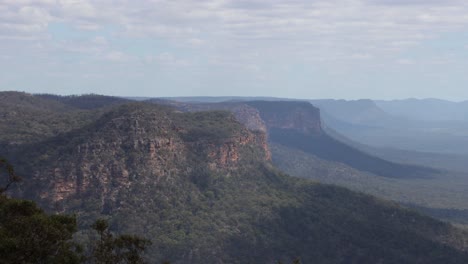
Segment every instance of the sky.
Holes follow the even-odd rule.
[[[126,0],[0,0],[0,91],[14,90],[32,93],[77,94],[93,93],[120,96],[144,96],[155,97],[178,96],[268,96],[292,98],[387,99],[418,98],[436,98],[460,101],[468,99],[468,0],[255,0],[179,0],[166,1]]]

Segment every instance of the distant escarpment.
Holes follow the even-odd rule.
[[[232,112],[236,118],[248,128],[252,130],[257,130],[266,132],[270,129],[276,128],[283,129],[288,129],[300,132],[306,134],[311,134],[318,135],[323,132],[321,126],[320,110],[308,102],[286,101],[257,101],[235,102],[209,103],[186,103],[157,100],[152,102],[168,104],[173,106],[183,111],[188,111],[193,112],[197,111],[218,110],[224,110]]]
[[[321,126],[320,110],[309,103],[305,102],[281,102],[254,101],[248,102],[246,104],[253,107],[258,110],[268,129],[283,129],[292,130],[309,135],[319,135],[323,133]]]
[[[320,110],[308,102],[290,101],[248,101],[246,102],[231,102],[207,104],[171,103],[173,105],[184,111],[194,111],[220,109],[231,111],[237,119],[248,127],[264,131],[267,133],[269,142],[283,145],[287,147],[299,150],[325,160],[342,163],[360,171],[370,172],[380,176],[395,178],[428,178],[440,172],[435,169],[418,166],[397,163],[388,161],[371,155],[346,144],[330,136],[322,129],[321,122]]]
[[[270,142],[279,144],[308,153],[325,160],[342,163],[359,170],[390,178],[428,178],[440,171],[435,169],[418,166],[397,163],[388,161],[371,155],[346,144],[330,136],[321,129],[320,111],[309,103],[303,102],[251,102],[248,104],[259,110],[260,114],[267,125]]]

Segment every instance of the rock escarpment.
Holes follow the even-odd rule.
[[[224,110],[232,112],[238,121],[252,131],[257,131],[268,132],[268,130],[273,128],[294,130],[302,133],[318,135],[323,133],[321,122],[320,110],[308,102],[290,101],[259,101],[237,102],[207,103],[194,103],[192,104],[188,103],[170,102],[165,102],[174,106],[183,111],[190,111],[188,112],[215,110]]]
[[[171,181],[177,178],[190,176],[195,167],[206,166],[209,170],[224,175],[238,168],[243,159],[256,159],[261,162],[269,161],[270,157],[265,134],[260,131],[249,131],[227,112],[191,113],[181,113],[165,107],[142,104],[132,104],[122,106],[108,113],[91,125],[49,140],[52,148],[48,148],[46,153],[36,153],[33,145],[26,150],[33,160],[34,155],[46,156],[39,165],[31,166],[29,171],[32,176],[31,182],[42,187],[27,186],[25,192],[34,197],[38,196],[47,205],[52,205],[54,210],[66,210],[70,205],[69,200],[79,200],[86,197],[92,197],[100,201],[98,205],[103,211],[119,208],[119,196],[124,192],[132,189],[135,183],[146,185],[156,185],[162,181]]]
[[[251,102],[247,102],[248,105],[258,110],[261,117],[268,129],[274,128],[295,130],[307,134],[313,134],[318,135],[323,133],[321,125],[320,110],[307,102],[279,102],[257,101],[253,101]]]
[[[219,109],[228,110],[232,112],[240,122],[251,129],[258,129],[267,133],[269,142],[283,145],[291,148],[300,150],[325,160],[342,163],[359,170],[373,173],[380,176],[395,178],[427,178],[440,172],[434,169],[390,162],[366,153],[344,143],[328,135],[322,128],[321,121],[320,110],[308,102],[290,101],[248,101],[246,102],[230,102],[211,104],[178,104],[184,105],[183,110],[196,111],[210,109]]]

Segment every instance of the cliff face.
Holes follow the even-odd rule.
[[[266,160],[271,160],[271,154],[267,142],[267,137],[268,129],[258,110],[255,108],[246,104],[240,103],[224,103],[202,104],[194,104],[182,103],[167,101],[160,101],[158,100],[155,102],[168,104],[185,112],[195,112],[219,110],[231,112],[235,119],[250,131],[250,136],[246,138],[239,138],[237,142],[244,142],[243,145],[253,143],[262,149]],[[226,144],[224,150],[230,149],[229,144]],[[230,156],[226,152],[224,155]]]
[[[237,169],[239,161],[241,160],[242,148],[249,146],[256,146],[260,151],[261,158],[265,161],[271,161],[271,156],[267,142],[265,133],[257,133],[249,132],[247,133],[243,133],[243,135],[238,135],[232,138],[226,140],[220,144],[215,144],[211,143],[205,146],[209,150],[207,155],[209,162],[209,167],[214,170],[228,170]]]
[[[179,107],[183,105],[180,109],[187,111],[198,111],[211,109],[221,109],[231,111],[238,120],[251,130],[265,131],[268,136],[268,141],[303,151],[307,153],[325,160],[342,163],[361,171],[370,172],[380,176],[395,178],[427,178],[440,172],[433,169],[390,162],[368,154],[345,144],[329,136],[322,130],[321,121],[320,110],[308,102],[288,101],[249,101],[247,102],[230,102],[211,104],[187,104],[179,103]],[[273,160],[275,160],[274,153],[273,154]],[[271,157],[270,151],[268,157]]]
[[[271,160],[271,153],[268,146],[267,141],[267,135],[268,131],[265,123],[263,119],[262,119],[258,110],[254,108],[247,105],[239,105],[232,108],[231,111],[237,120],[241,123],[255,135],[252,141],[253,144],[260,146],[263,151],[266,160]]]
[[[267,133],[271,128],[288,129],[300,132],[306,134],[310,134],[319,135],[323,133],[321,122],[320,110],[308,102],[286,101],[250,101],[248,102],[229,102],[205,104],[196,104],[173,102],[166,102],[181,110],[190,112],[214,110],[223,110],[232,112],[236,119],[249,129],[253,131],[259,131]]]
[[[279,102],[255,101],[253,102],[247,102],[248,105],[258,110],[261,117],[269,129],[273,128],[288,129],[295,130],[307,134],[321,134],[322,132],[320,117],[320,110],[309,103],[305,102]]]
[[[254,155],[259,162],[269,161],[270,157],[265,134],[259,131],[253,132],[245,128],[226,112],[218,112],[210,114],[188,113],[177,113],[170,109],[153,106],[132,105],[122,107],[106,115],[90,126],[61,136],[71,140],[52,140],[52,142],[63,142],[52,146],[57,150],[47,154],[47,159],[42,162],[43,166],[32,168],[33,182],[46,188],[36,188],[32,186],[26,191],[54,206],[56,210],[67,210],[67,200],[92,196],[100,201],[102,210],[119,207],[119,196],[123,190],[130,190],[135,183],[153,185],[161,181],[170,181],[177,177],[190,174],[194,167],[204,164],[211,171],[226,175],[237,169],[246,156],[251,159]]]
[[[267,132],[267,128],[264,121],[260,115],[259,110],[247,104],[243,103],[234,102],[216,103],[192,103],[194,104],[186,103],[182,103],[169,101],[165,101],[165,103],[173,106],[183,111],[188,112],[210,111],[217,110],[222,110],[231,112],[235,117],[241,123],[250,130],[255,131]],[[161,101],[156,101],[157,103],[161,103]]]

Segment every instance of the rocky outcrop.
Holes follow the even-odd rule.
[[[245,127],[253,131],[260,131],[264,133],[268,132],[267,131],[267,128],[265,123],[263,119],[262,119],[258,110],[250,106],[243,104],[231,108],[231,110],[230,110],[234,115],[238,121],[242,123]]]
[[[261,157],[258,157],[266,161],[271,161],[271,153],[270,153],[266,138],[266,134],[261,132],[255,133],[244,131],[245,132],[235,137],[229,139],[220,144],[207,144],[209,165],[210,169],[223,170],[230,170],[237,169],[237,166],[242,157],[242,148],[254,146],[258,147],[261,151],[260,152]]]
[[[160,181],[170,181],[172,177],[178,177],[192,171],[194,167],[205,164],[208,168],[221,174],[236,170],[246,154],[253,153],[247,159],[254,157],[262,162],[271,160],[265,133],[260,130],[252,131],[242,126],[227,112],[213,120],[204,120],[214,124],[226,122],[220,125],[232,127],[227,137],[220,138],[214,137],[193,138],[191,134],[197,121],[205,122],[197,119],[186,122],[186,114],[176,112],[171,109],[161,109],[157,106],[152,107],[144,106],[131,107],[125,106],[106,115],[91,126],[62,136],[72,140],[58,140],[61,144],[52,146],[58,150],[45,161],[44,165],[34,169],[32,182],[48,187],[35,190],[33,186],[28,190],[54,206],[54,210],[66,210],[67,200],[93,196],[100,201],[100,208],[118,208],[120,194],[122,190],[131,189],[134,183],[143,184],[156,184]],[[247,118],[246,110],[238,110]],[[192,163],[195,156],[198,164]],[[196,128],[209,131],[209,128]]]
[[[43,161],[44,166],[37,166],[32,169],[33,182],[45,188],[36,188],[30,186],[27,191],[55,206],[54,210],[66,210],[70,199],[80,199],[84,197],[93,197],[99,201],[99,207],[110,211],[119,207],[119,200],[122,190],[134,189],[134,184],[157,184],[166,181],[172,181],[177,177],[190,174],[194,167],[202,165],[221,175],[226,175],[238,169],[243,160],[252,158],[262,162],[271,161],[271,154],[267,143],[268,131],[273,128],[291,129],[310,134],[321,134],[319,110],[308,103],[296,102],[232,102],[215,104],[185,104],[179,107],[183,112],[157,105],[139,104],[132,104],[116,107],[92,124],[80,129],[64,134],[65,140],[58,140],[50,147],[57,150]],[[225,110],[216,115],[192,113],[210,110]]]

